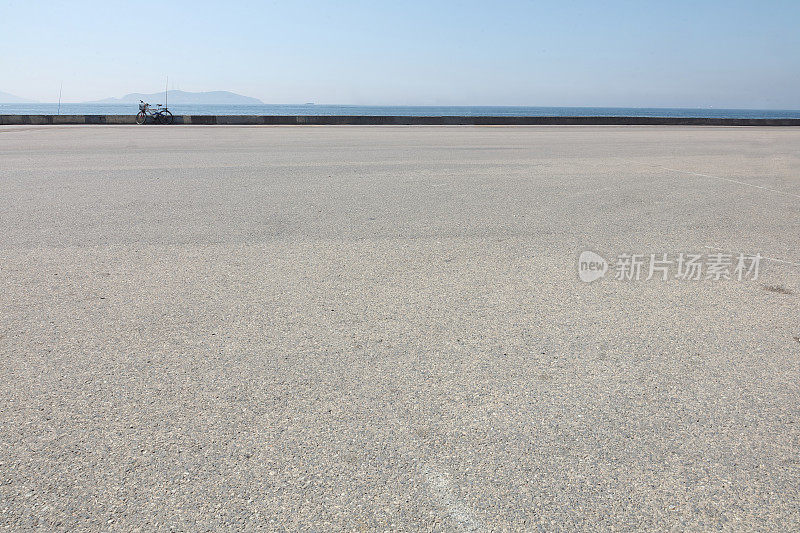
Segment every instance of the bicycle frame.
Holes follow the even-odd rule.
[[[172,123],[172,116],[167,107],[157,103],[155,109],[151,104],[140,101],[139,108],[139,115],[143,115],[144,119],[142,122],[138,122],[138,117],[136,122],[142,124],[146,122],[146,117],[152,118],[154,122],[170,124]]]

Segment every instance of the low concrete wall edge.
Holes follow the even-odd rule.
[[[212,125],[488,125],[633,125],[716,126],[800,126],[800,118],[726,118],[664,117],[578,117],[440,116],[418,116],[304,115],[217,115],[175,115],[173,124]],[[135,115],[0,115],[0,125],[9,125],[126,124],[135,124]]]

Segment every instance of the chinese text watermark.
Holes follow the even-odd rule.
[[[648,281],[652,280],[667,281],[671,279],[687,281],[699,281],[703,280],[720,281],[728,280],[741,281],[758,279],[761,260],[763,256],[759,253],[755,254],[709,253],[652,253],[648,254],[638,253],[620,253],[609,262],[602,256],[592,251],[584,251],[579,255],[578,266],[579,278],[585,282],[591,282],[607,276],[618,281]]]

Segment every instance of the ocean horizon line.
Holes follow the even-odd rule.
[[[483,105],[475,106],[399,105],[395,106],[305,103],[301,104],[183,104],[168,104],[173,114],[194,115],[317,115],[335,116],[344,115],[369,116],[466,116],[575,117],[582,116],[700,118],[800,118],[800,110],[776,109],[656,107],[528,106],[501,106]],[[138,105],[127,103],[0,103],[0,114],[13,115],[82,115],[135,115],[138,111]]]
[[[305,102],[303,103],[248,103],[234,104],[220,103],[184,104],[180,103],[174,105],[188,105],[200,107],[209,106],[264,107],[282,107],[286,106],[297,107],[338,107],[361,108],[514,108],[547,109],[637,109],[648,110],[653,109],[676,110],[725,110],[748,111],[800,111],[800,109],[774,107],[732,107],[710,106],[623,106],[556,106],[500,104],[477,104],[473,105],[463,104],[352,104]],[[129,107],[137,105],[131,102],[70,101],[61,101],[60,105],[104,106],[118,106]],[[36,102],[0,102],[0,106],[25,106],[48,105],[59,105],[57,101],[38,101]]]

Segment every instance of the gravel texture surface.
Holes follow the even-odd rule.
[[[0,529],[73,531],[368,530],[798,530],[800,517],[800,129],[679,127],[47,127],[0,127]],[[762,253],[759,279],[616,281],[612,272],[592,284],[579,281],[577,260],[585,249],[611,260],[621,253]]]

